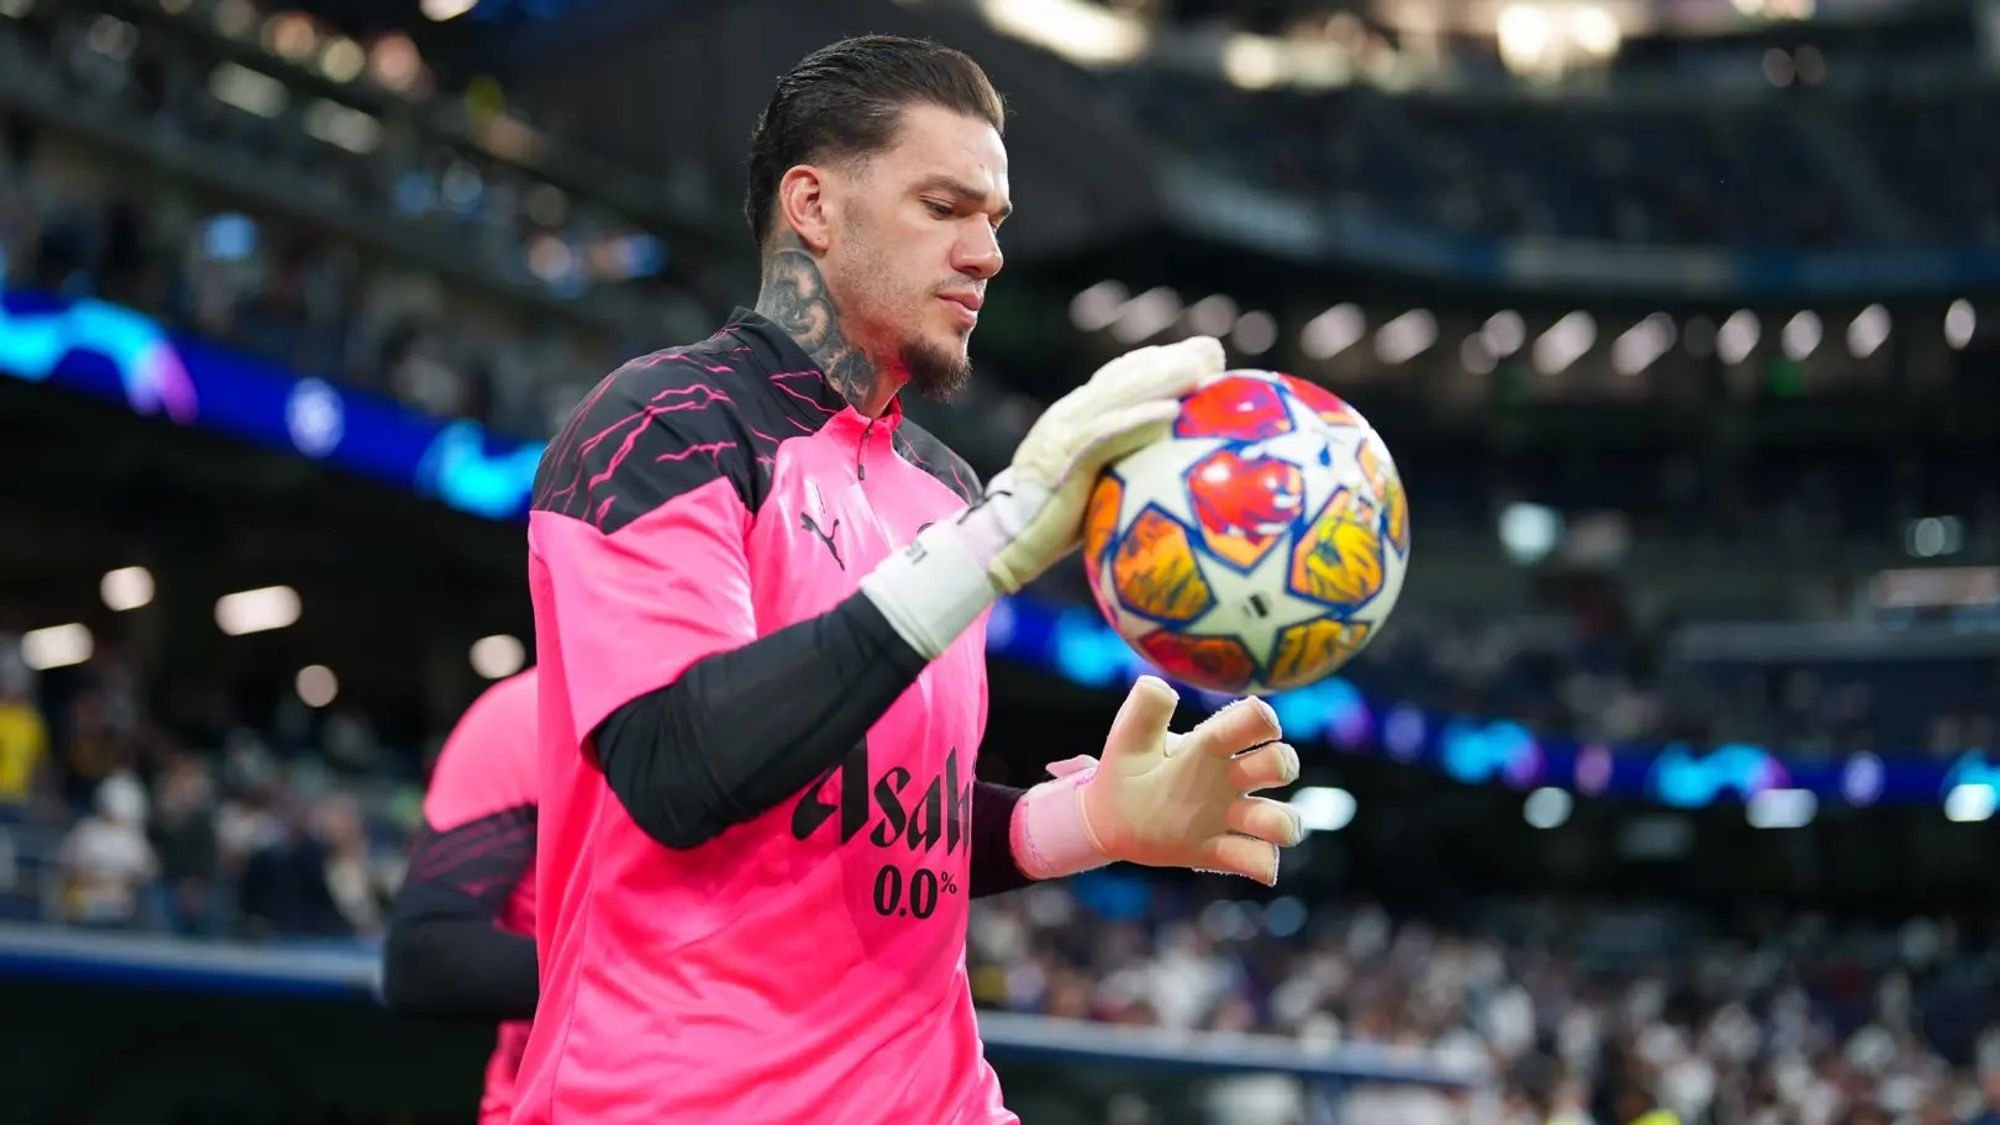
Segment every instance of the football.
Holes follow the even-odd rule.
[[[1109,623],[1136,651],[1173,681],[1218,692],[1265,695],[1305,687],[1337,671],[1379,632],[1401,593],[1410,547],[1409,511],[1404,488],[1387,447],[1366,420],[1340,397],[1310,382],[1275,371],[1231,371],[1185,398],[1171,435],[1111,465],[1092,490],[1084,521],[1083,558],[1093,595]]]

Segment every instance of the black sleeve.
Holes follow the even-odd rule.
[[[972,799],[972,822],[969,885],[970,897],[977,898],[1018,889],[1034,881],[1019,869],[1013,857],[1011,835],[1012,813],[1026,791],[988,782],[976,782]]]
[[[777,806],[840,762],[922,670],[926,660],[900,636],[867,595],[857,592],[828,612],[689,666],[674,683],[641,696],[614,711],[595,731],[595,752],[609,785],[637,825],[668,848],[692,848]]]
[[[494,1021],[532,1018],[538,999],[538,969],[533,939],[499,929],[497,918],[532,863],[535,849],[535,809],[526,805],[487,816],[442,833],[426,829],[414,850],[409,870],[392,909],[384,952],[382,998],[392,1010],[415,1016]]]

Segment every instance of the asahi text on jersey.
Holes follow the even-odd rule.
[[[871,776],[865,742],[856,745],[842,762],[823,776],[799,798],[791,818],[794,838],[804,841],[838,814],[839,841],[844,845],[863,833],[870,844],[884,848],[901,845],[925,853],[941,842],[947,855],[958,850],[970,825],[973,778],[961,777],[956,747],[947,752],[942,771],[924,780],[898,764]]]

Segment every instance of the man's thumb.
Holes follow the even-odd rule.
[[[1164,681],[1154,676],[1145,675],[1138,678],[1113,721],[1107,740],[1103,757],[1108,760],[1122,755],[1149,752],[1164,741],[1179,700],[1176,692]]]

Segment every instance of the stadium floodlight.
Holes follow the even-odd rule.
[[[1536,370],[1546,376],[1556,375],[1566,370],[1587,353],[1595,343],[1597,332],[1595,320],[1586,312],[1579,310],[1565,315],[1536,339],[1533,349],[1533,360]]]
[[[1419,308],[1407,311],[1385,323],[1377,330],[1375,338],[1375,353],[1382,362],[1394,365],[1405,363],[1426,351],[1435,344],[1438,334],[1436,319],[1430,311]]]
[[[1029,42],[1079,65],[1100,65],[1130,62],[1146,51],[1152,39],[1149,30],[1137,15],[1077,0],[979,0],[977,7],[989,25],[1001,33]]]
[[[1554,787],[1542,787],[1531,792],[1524,801],[1523,810],[1524,819],[1532,827],[1543,830],[1557,828],[1569,819],[1574,805],[1572,796],[1565,790]]]
[[[1309,786],[1295,792],[1289,803],[1299,813],[1302,825],[1307,832],[1332,832],[1341,830],[1351,823],[1359,805],[1351,793],[1341,788]]]
[[[1643,372],[1671,349],[1675,338],[1675,327],[1672,318],[1663,312],[1655,312],[1642,319],[1614,340],[1611,350],[1611,361],[1614,371],[1623,376],[1634,376]]]
[[[263,43],[268,50],[290,61],[296,62],[312,55],[318,46],[319,33],[311,17],[299,12],[287,11],[270,17],[263,26]]]
[[[1366,332],[1365,318],[1359,307],[1351,303],[1343,303],[1325,310],[1308,321],[1301,331],[1300,348],[1307,357],[1318,360],[1330,359],[1358,342]]]
[[[1732,365],[1742,363],[1756,346],[1761,334],[1761,325],[1755,313],[1746,309],[1739,309],[1728,317],[1717,331],[1715,343],[1717,358],[1725,364]]]
[[[1851,354],[1857,359],[1866,359],[1873,355],[1887,339],[1891,330],[1891,317],[1886,308],[1879,303],[1870,305],[1859,313],[1848,326],[1847,343]]]
[[[1240,88],[1253,90],[1266,89],[1279,83],[1286,75],[1286,61],[1277,39],[1254,34],[1240,32],[1229,35],[1222,45],[1219,60],[1224,78]]]
[[[1944,805],[1945,816],[1954,823],[1973,823],[1986,821],[1993,816],[1996,806],[1996,794],[1992,785],[1983,783],[1964,783],[1956,786],[1948,793]]]
[[[445,22],[459,17],[469,12],[477,6],[478,0],[421,0],[420,9],[425,17],[434,22]]]
[[[1601,59],[1615,56],[1624,36],[1614,15],[1604,7],[1593,5],[1569,8],[1568,15],[1568,33],[1570,41],[1587,54]]]
[[[1203,298],[1189,307],[1186,314],[1189,328],[1198,334],[1219,337],[1229,332],[1239,316],[1239,309],[1236,302],[1227,295],[1218,293]]]
[[[1259,310],[1253,310],[1243,314],[1236,323],[1233,334],[1233,342],[1245,355],[1256,356],[1266,352],[1277,342],[1278,330],[1275,319],[1269,313]]]
[[[366,65],[366,52],[357,41],[342,35],[335,35],[325,41],[318,55],[319,70],[327,78],[336,83],[345,84],[359,77]]]
[[[1114,280],[1104,280],[1078,292],[1070,303],[1070,314],[1073,325],[1081,331],[1094,332],[1108,328],[1116,319],[1130,295],[1125,286]]]
[[[325,99],[316,99],[306,108],[301,124],[308,135],[358,155],[366,155],[378,148],[382,137],[382,126],[378,120],[365,112]]]
[[[215,607],[215,620],[226,635],[238,636],[284,628],[296,623],[301,613],[301,599],[292,587],[279,585],[237,592],[219,598]]]
[[[1751,827],[1761,829],[1790,829],[1803,827],[1811,823],[1817,811],[1817,797],[1808,789],[1768,789],[1753,794],[1747,803],[1746,818]]]
[[[1498,523],[1498,534],[1504,551],[1514,563],[1525,566],[1533,565],[1545,559],[1562,541],[1566,523],[1561,513],[1549,506],[1526,502],[1515,502],[1507,505],[1501,512]]]
[[[1520,72],[1535,69],[1552,48],[1554,36],[1549,15],[1539,7],[1527,4],[1510,4],[1500,11],[1495,26],[1495,34],[1502,61],[1511,71]]]
[[[1947,311],[1944,323],[1944,334],[1947,344],[1955,350],[1963,349],[1971,340],[1977,328],[1976,312],[1970,302],[1964,299],[1959,299],[1952,302]]]
[[[1482,327],[1481,336],[1489,352],[1497,358],[1505,358],[1514,354],[1524,345],[1526,339],[1525,324],[1520,314],[1512,310],[1502,310],[1489,317]]]
[[[29,668],[39,671],[82,664],[90,659],[94,651],[93,638],[87,627],[79,623],[70,623],[27,631],[22,635],[20,643],[21,658]]]
[[[526,655],[523,643],[513,635],[497,634],[481,638],[472,645],[469,653],[471,665],[476,673],[489,680],[498,680],[519,672],[525,664]]]
[[[1172,326],[1182,313],[1182,301],[1172,288],[1157,286],[1124,303],[1111,327],[1112,336],[1124,344],[1136,344]]]
[[[1809,310],[1802,310],[1793,316],[1781,330],[1781,346],[1786,357],[1794,361],[1802,361],[1810,356],[1823,340],[1823,328],[1819,316]]]
[[[338,695],[339,686],[336,675],[327,666],[315,664],[300,669],[295,678],[295,689],[299,697],[307,706],[317,709],[330,705]]]
[[[386,89],[400,93],[407,93],[413,88],[423,73],[422,56],[409,36],[398,31],[392,31],[377,38],[369,51],[369,69],[374,81]]]
[[[289,105],[289,93],[279,80],[236,63],[222,63],[211,73],[208,85],[209,94],[220,102],[260,117],[277,118]]]
[[[138,609],[151,603],[155,595],[155,583],[151,572],[143,566],[128,566],[112,570],[103,575],[100,584],[100,595],[105,605],[113,611],[122,612]]]

